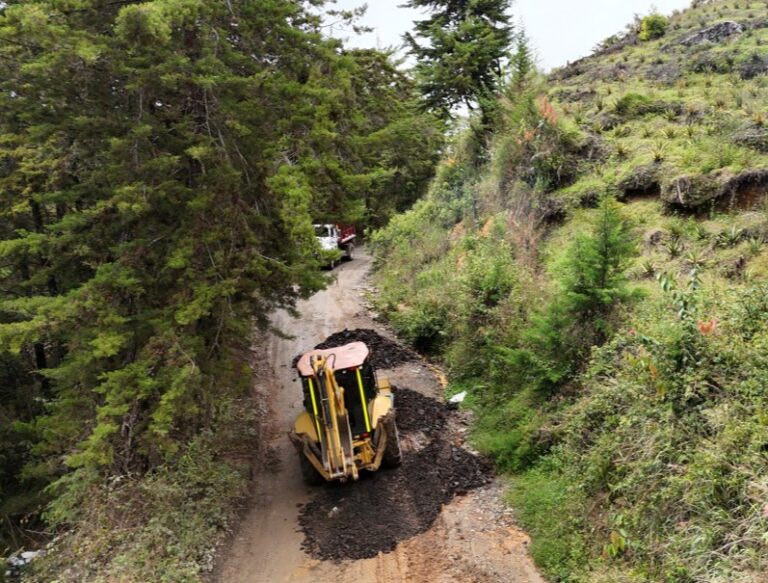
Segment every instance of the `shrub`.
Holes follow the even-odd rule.
[[[667,314],[651,306],[632,322],[638,326],[595,352],[578,401],[565,411],[559,427],[564,441],[542,463],[556,461],[564,483],[587,498],[582,508],[569,507],[570,521],[579,516],[593,524],[591,554],[611,558],[630,557],[637,570],[648,575],[642,580],[678,582],[744,580],[738,574],[766,572],[761,535],[765,530],[764,502],[759,485],[766,471],[765,396],[765,360],[768,348],[765,326],[768,301],[764,286],[728,295],[725,313],[716,314],[717,303],[703,289],[694,269],[687,287],[680,288],[669,278],[661,277]],[[532,528],[534,535],[550,539],[547,523],[534,517]]]
[[[669,19],[659,13],[653,13],[643,18],[641,22],[639,38],[643,41],[647,41],[663,37],[669,24]]]
[[[586,532],[581,516],[580,507],[582,503],[575,489],[571,486],[571,482],[560,473],[553,459],[513,479],[508,497],[516,512],[517,520],[532,534],[531,554],[536,563],[552,581],[568,581],[571,573],[586,563],[586,544],[582,533]]]
[[[594,346],[603,343],[613,329],[615,307],[635,297],[635,292],[628,288],[626,271],[629,261],[635,254],[634,239],[619,212],[617,203],[606,197],[602,202],[590,232],[577,237],[563,256],[556,274],[559,285],[550,302],[539,313],[532,315],[530,323],[513,346],[497,346],[499,375],[492,395],[485,397],[485,409],[476,442],[480,449],[493,456],[502,467],[519,471],[527,468],[548,451],[551,444],[545,428],[551,409],[557,407],[554,397],[560,389],[573,379]]]
[[[681,108],[679,104],[665,102],[654,100],[647,96],[637,93],[627,93],[616,101],[614,108],[614,112],[623,118],[628,119],[635,118],[651,114],[663,114],[675,120]]]

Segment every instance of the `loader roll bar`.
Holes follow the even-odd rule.
[[[366,432],[371,432],[371,426],[368,411],[367,402],[364,389],[360,368],[356,368],[356,374],[357,378],[360,392],[361,403],[364,417]]]
[[[369,348],[362,342],[354,342],[344,346],[335,348],[322,350],[318,349],[307,353],[302,356],[297,364],[299,374],[303,377],[315,376],[315,371],[312,362],[312,358],[321,357],[327,360],[333,358],[333,369],[338,370],[356,368],[360,367],[366,360],[369,355]]]

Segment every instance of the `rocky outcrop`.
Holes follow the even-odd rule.
[[[756,188],[768,188],[768,168],[750,170],[737,174],[725,170],[721,170],[705,175],[685,175],[676,177],[663,185],[661,192],[661,199],[669,208],[694,212],[710,208],[714,206],[723,207],[731,207],[737,204],[739,196],[746,191],[750,191]]]
[[[627,199],[635,196],[655,193],[659,193],[660,187],[659,181],[661,166],[657,163],[650,163],[633,169],[620,179],[617,185],[620,199]]]
[[[718,177],[703,175],[685,175],[679,176],[664,184],[661,193],[661,197],[664,203],[671,207],[692,210],[696,209],[717,198],[721,185]]]
[[[744,26],[734,21],[724,21],[696,32],[682,39],[677,43],[686,46],[692,46],[706,42],[716,44],[720,44],[726,42],[736,35],[742,34],[745,30]]]

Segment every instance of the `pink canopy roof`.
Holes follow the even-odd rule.
[[[329,349],[321,350],[317,349],[306,353],[301,357],[297,365],[300,375],[304,377],[313,375],[314,373],[311,363],[310,358],[317,355],[329,359],[328,363],[335,370],[340,370],[358,367],[362,365],[369,355],[369,350],[365,343],[361,342],[353,342],[343,346]]]

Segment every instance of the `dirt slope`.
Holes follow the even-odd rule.
[[[299,306],[302,317],[296,321],[284,313],[275,314],[274,323],[294,339],[268,338],[266,358],[273,366],[273,377],[254,389],[260,397],[270,401],[273,422],[270,455],[263,473],[256,476],[251,507],[220,562],[215,580],[220,583],[379,583],[476,582],[535,583],[543,582],[526,553],[527,538],[514,527],[509,513],[498,500],[501,490],[497,482],[455,499],[445,507],[429,529],[399,543],[393,551],[362,560],[334,562],[314,559],[301,550],[306,538],[298,526],[301,508],[316,501],[325,492],[307,489],[302,482],[294,451],[285,433],[301,407],[301,392],[289,366],[294,356],[344,328],[372,328],[385,333],[367,314],[361,297],[370,267],[370,259],[360,252],[356,260],[336,269],[337,282]],[[405,364],[387,373],[393,383],[432,397],[439,397],[441,386],[426,366],[418,362]],[[417,438],[406,447],[418,447]]]

